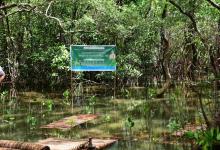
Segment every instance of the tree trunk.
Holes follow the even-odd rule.
[[[164,26],[165,25],[162,25],[160,33],[161,39],[161,51],[162,55],[161,64],[162,68],[165,81],[165,82],[161,89],[158,90],[157,93],[156,97],[163,97],[164,94],[166,90],[170,87],[171,83],[171,77],[169,67],[170,58],[169,53],[169,49],[170,45],[169,40],[167,36],[167,32]],[[167,4],[166,4],[163,11],[162,16],[163,21],[166,18],[167,14]]]
[[[209,45],[208,45],[206,40],[204,39],[202,35],[198,29],[196,20],[195,19],[194,13],[186,11],[185,12],[179,4],[172,0],[169,0],[170,3],[178,9],[181,13],[189,18],[191,22],[192,26],[194,29],[195,33],[197,33],[197,34],[204,45],[205,49],[209,50],[210,51]],[[210,127],[210,123],[204,110],[204,105],[203,105],[201,97],[199,97],[200,107],[202,111],[203,117],[205,121],[207,126]],[[196,0],[192,1],[189,2],[191,3],[189,3],[191,7],[193,5],[192,11],[195,11],[193,10],[197,7],[195,6]],[[200,93],[199,96],[201,96]],[[194,88],[193,90],[195,90]]]
[[[17,52],[16,47],[14,41],[13,41],[11,32],[10,27],[10,23],[8,17],[5,18],[6,22],[6,32],[5,30],[7,37],[7,41],[6,41],[8,57],[8,64],[9,72],[11,80],[12,86],[10,90],[10,98],[15,99],[17,95],[16,88],[16,83],[18,75],[18,65],[17,56],[18,50]],[[7,11],[5,10],[4,12],[6,16],[7,12]]]
[[[188,27],[188,28],[185,39],[186,39],[186,60],[187,58],[191,60],[188,60],[187,62],[189,61],[188,66],[185,68],[190,68],[186,70],[187,73],[189,78],[193,81],[197,80],[195,78],[195,71],[197,64],[197,50],[196,45],[194,41],[195,36],[195,32],[193,27],[191,23],[190,24]]]
[[[216,50],[217,59],[215,64],[214,56],[212,56],[213,69],[214,69],[216,79],[215,82],[216,92],[218,93],[219,88],[220,90],[220,81],[219,79],[220,75],[219,71],[220,73],[220,17],[218,20],[218,32],[217,32],[218,34],[216,36],[216,48],[217,52]],[[216,127],[220,127],[220,109],[218,108],[216,108],[215,113],[216,111],[214,118],[214,123]]]

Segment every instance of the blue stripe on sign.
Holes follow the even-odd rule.
[[[116,71],[116,66],[72,66],[71,70],[74,71]]]

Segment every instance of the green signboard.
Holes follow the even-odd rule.
[[[115,56],[116,46],[114,45],[73,45],[70,47],[71,53],[71,70],[74,71],[116,71],[116,54]]]

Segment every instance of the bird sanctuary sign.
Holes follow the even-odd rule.
[[[72,45],[70,46],[71,64],[71,71],[116,71],[116,56],[115,52],[116,50],[116,46],[114,45]]]

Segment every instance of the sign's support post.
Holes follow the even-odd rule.
[[[117,72],[115,70],[115,74],[114,77],[115,75],[114,80],[114,99],[116,99],[116,84]]]
[[[73,112],[73,108],[74,94],[74,89],[73,82],[74,84],[73,79],[73,72],[71,70],[71,104],[72,114]]]

